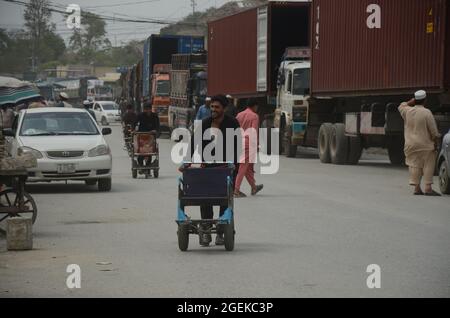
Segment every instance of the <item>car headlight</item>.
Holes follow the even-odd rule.
[[[20,156],[26,153],[31,153],[38,159],[44,158],[41,152],[35,149],[28,147],[20,147],[18,150],[17,154]]]
[[[106,145],[100,145],[90,150],[88,154],[89,157],[94,157],[108,155],[110,154],[110,148]]]

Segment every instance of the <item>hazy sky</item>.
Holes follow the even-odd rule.
[[[142,0],[54,0],[50,2],[54,5],[60,5],[64,7],[72,3],[80,5],[81,9],[110,16],[119,16],[125,18],[143,18],[176,21],[192,12],[191,0],[150,0],[146,1]],[[108,22],[107,29],[109,37],[113,45],[119,45],[124,42],[134,39],[143,39],[154,33],[158,33],[162,26],[157,24],[137,23],[128,23]],[[0,0],[0,28],[15,29],[20,29],[23,25],[23,12],[26,7]],[[66,39],[71,36],[71,31],[66,27],[62,15],[57,13],[52,13],[52,20],[57,24],[57,33]],[[197,10],[203,10],[210,7],[223,5],[223,4],[233,0],[196,0],[197,6]]]

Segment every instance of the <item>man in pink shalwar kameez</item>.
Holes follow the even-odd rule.
[[[258,104],[255,99],[250,99],[247,104],[247,109],[244,111],[238,114],[236,118],[238,121],[242,130],[242,140],[243,152],[240,158],[239,171],[236,180],[234,197],[245,197],[246,195],[240,191],[240,187],[245,176],[251,187],[251,194],[255,195],[263,189],[263,185],[256,185],[255,176],[254,165],[256,161],[258,149],[258,141],[259,119],[257,112]]]

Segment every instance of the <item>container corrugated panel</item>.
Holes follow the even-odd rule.
[[[319,94],[351,93],[356,95],[366,93],[386,93],[399,90],[406,91],[417,89],[441,90],[444,86],[444,70],[449,67],[445,63],[445,43],[447,23],[446,18],[449,0],[314,0],[313,5],[313,40],[312,93]]]
[[[224,94],[238,95],[253,94],[256,90],[256,69],[257,65],[256,61],[257,45],[257,9],[253,9],[209,23],[208,32],[208,95]]]
[[[143,68],[142,72],[143,84],[143,96],[149,96],[150,92],[150,44],[151,42],[150,37],[144,42],[144,47],[143,54],[144,58],[143,59]]]
[[[446,25],[446,43],[445,60],[446,62],[445,87],[449,88],[450,86],[450,1],[447,1]]]

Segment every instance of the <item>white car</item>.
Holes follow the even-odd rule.
[[[111,123],[118,122],[122,121],[119,112],[119,107],[115,102],[109,101],[95,101],[93,106],[93,110],[95,114],[96,120],[97,122],[102,124],[104,126],[108,125]]]
[[[3,130],[5,136],[13,137],[8,143],[8,150],[13,158],[21,153],[32,152],[37,158],[37,168],[28,169],[29,175],[27,182],[44,182],[73,180],[84,181],[88,185],[98,185],[98,189],[103,192],[111,190],[112,166],[112,157],[110,149],[103,136],[111,134],[111,128],[105,128],[101,130],[90,114],[85,109],[67,108],[48,108],[24,109],[15,120],[12,129]]]

